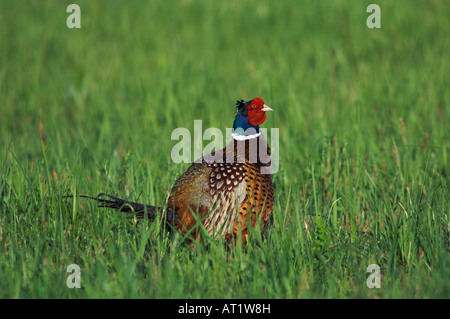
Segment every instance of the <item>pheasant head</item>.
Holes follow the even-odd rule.
[[[252,134],[259,133],[259,127],[266,119],[266,111],[273,111],[271,108],[264,104],[264,102],[261,98],[257,97],[253,99],[245,102],[242,100],[237,102],[237,107],[238,109],[235,116],[233,128],[235,135],[247,135]]]

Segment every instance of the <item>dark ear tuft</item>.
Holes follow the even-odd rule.
[[[236,104],[237,108],[240,109],[245,106],[245,104],[244,100],[240,100],[240,101],[238,100]]]

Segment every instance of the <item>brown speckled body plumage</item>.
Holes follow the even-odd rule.
[[[249,226],[265,226],[272,212],[274,200],[271,175],[261,171],[261,168],[270,168],[270,150],[262,133],[255,141],[250,140],[240,141],[234,140],[225,148],[219,151],[205,156],[191,165],[183,175],[175,182],[168,200],[168,208],[175,211],[180,221],[176,228],[183,233],[190,230],[200,220],[210,236],[223,236],[229,241],[236,240],[237,236],[241,234],[243,242],[246,242]],[[258,151],[259,156],[252,156],[250,151]],[[193,230],[191,235],[196,236],[197,231]],[[254,162],[252,157],[257,158]]]

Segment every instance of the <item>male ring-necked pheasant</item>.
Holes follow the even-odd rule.
[[[189,233],[195,239],[199,233],[198,223],[201,222],[210,236],[223,236],[229,242],[236,241],[238,235],[242,236],[243,243],[247,242],[248,227],[265,226],[272,212],[274,203],[273,186],[270,171],[270,149],[264,136],[258,128],[266,119],[266,112],[273,110],[264,104],[263,100],[257,97],[246,102],[242,100],[237,102],[237,110],[234,121],[232,137],[232,141],[223,149],[204,156],[193,163],[175,183],[168,198],[166,206],[160,207],[141,204],[132,202],[102,193],[96,197],[82,196],[101,202],[100,207],[108,207],[122,211],[136,213],[137,218],[143,219],[146,212],[148,220],[155,220],[158,211],[172,227],[184,234]]]

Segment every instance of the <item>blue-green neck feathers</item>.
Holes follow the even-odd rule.
[[[247,109],[244,107],[240,107],[242,108],[239,108],[234,121],[233,128],[234,132],[238,135],[251,135],[257,133],[259,133],[259,126],[255,126],[250,123],[247,116]]]

